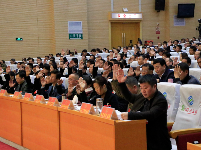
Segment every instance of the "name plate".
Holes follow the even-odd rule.
[[[30,93],[25,93],[25,95],[23,99],[27,101],[34,101],[33,95]]]
[[[15,92],[13,96],[13,98],[19,99],[23,99],[22,98],[21,92]]]
[[[37,95],[34,102],[39,103],[47,104],[46,103],[43,95]]]
[[[118,118],[114,108],[105,107],[105,105],[102,109],[100,116],[101,117],[107,119],[118,120]]]
[[[95,112],[94,108],[92,104],[86,103],[83,102],[80,110],[81,113],[90,114],[95,114]]]
[[[71,100],[65,99],[62,101],[61,108],[74,110],[74,106]]]
[[[7,91],[2,89],[0,92],[0,96],[8,96],[8,95]]]
[[[57,106],[58,108],[59,104],[58,99],[54,97],[49,97],[49,99],[47,105],[52,106]]]

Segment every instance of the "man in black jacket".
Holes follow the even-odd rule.
[[[158,82],[168,82],[168,79],[170,79],[174,80],[175,76],[174,78],[174,71],[173,71],[169,69],[168,68],[164,59],[162,58],[156,58],[158,59],[154,59],[153,64],[156,74],[155,76],[156,76]]]
[[[117,78],[119,83],[119,87],[121,90],[124,96],[129,102],[133,103],[133,107],[131,112],[122,113],[121,115],[122,119],[127,120],[127,119],[132,120],[136,120],[145,119],[149,122],[146,126],[147,134],[147,149],[150,150],[171,150],[171,144],[170,139],[168,134],[167,123],[167,102],[165,98],[162,93],[157,90],[157,83],[156,78],[152,75],[145,75],[141,77],[139,81],[140,83],[141,94],[136,95],[129,92],[125,84],[126,77],[124,77],[123,70],[119,70],[118,72],[118,76]]]

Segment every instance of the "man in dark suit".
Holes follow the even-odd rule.
[[[162,93],[157,90],[157,83],[156,79],[154,75],[150,75],[148,74],[141,77],[139,81],[140,83],[141,94],[131,94],[127,88],[125,83],[126,79],[124,76],[123,70],[119,70],[117,78],[119,83],[119,87],[123,95],[126,99],[128,101],[134,104],[131,112],[126,112],[121,114],[122,119],[125,120],[136,120],[145,119],[149,122],[146,124],[147,144],[147,150],[171,150],[171,145],[170,138],[168,134],[167,123],[167,109],[168,105],[166,100]]]
[[[24,95],[26,91],[26,93],[32,93],[32,88],[31,84],[30,77],[26,77],[26,72],[24,70],[20,71],[20,72],[16,74],[16,80],[18,84],[16,85],[15,90],[16,91],[22,92],[22,95]]]
[[[50,97],[56,97],[60,103],[62,100],[62,94],[63,94],[65,89],[63,85],[62,84],[62,80],[60,79],[61,75],[59,71],[55,70],[53,72],[52,70],[50,77],[52,85],[48,87],[50,88],[46,91],[45,90],[46,81],[45,78],[42,78],[41,81],[41,85],[42,85],[41,89],[41,93],[46,99]]]
[[[162,58],[156,58],[158,59],[154,59],[153,64],[156,74],[157,82],[168,82],[168,79],[173,79],[173,80],[175,79],[174,75],[174,71],[173,71],[169,69],[168,68],[164,59]]]

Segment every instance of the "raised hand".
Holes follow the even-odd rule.
[[[127,76],[124,76],[124,72],[123,69],[118,69],[118,73],[117,78],[118,82],[121,83],[125,82],[127,78]]]
[[[114,64],[112,68],[113,70],[113,80],[117,80],[118,70],[119,69],[121,68],[117,65],[119,64]]]
[[[103,72],[102,76],[106,78],[108,77],[109,73],[109,71],[107,70]]]
[[[84,81],[82,77],[80,77],[78,81],[81,89],[80,89],[82,93],[87,87],[87,84],[85,80]]]
[[[47,62],[46,58],[45,60],[44,58],[43,64],[46,64]]]
[[[74,66],[74,62],[71,60],[69,64],[69,67],[72,68]]]
[[[67,55],[71,54],[70,53],[68,47],[66,51]]]
[[[96,60],[95,65],[95,67],[99,67],[100,61],[101,60]]]
[[[77,84],[76,87],[76,91],[79,96],[81,92],[81,88],[79,84]]]
[[[174,71],[174,77],[176,78],[180,78],[180,66],[176,65],[178,66],[175,66]]]
[[[136,76],[139,76],[141,74],[140,67],[141,66],[137,66],[135,72]]]
[[[65,56],[65,52],[62,48],[61,55]]]
[[[68,96],[71,96],[73,91],[73,86],[68,86]]]
[[[134,72],[132,67],[130,67],[128,72],[128,76],[134,76]]]
[[[41,79],[41,83],[42,87],[45,87],[46,83],[46,79],[44,77],[42,78]]]
[[[84,68],[84,64],[83,59],[82,59],[79,64],[79,69],[83,69]]]
[[[9,82],[9,86],[10,88],[14,87],[16,83],[13,83],[13,80],[10,80]]]
[[[77,49],[74,49],[75,54],[77,54]]]
[[[174,57],[176,58],[173,58],[173,66],[176,66],[179,62],[178,61],[178,57]]]
[[[104,70],[108,70],[109,68],[109,67],[107,60],[104,64],[103,69]]]

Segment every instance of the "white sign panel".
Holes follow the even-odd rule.
[[[112,13],[112,18],[116,18],[119,19],[117,18],[122,19],[142,19],[142,13]]]
[[[82,26],[82,21],[68,21],[68,31],[69,35],[71,33],[83,33]]]
[[[174,15],[174,26],[185,26],[185,19],[183,18],[177,18],[177,15]]]

